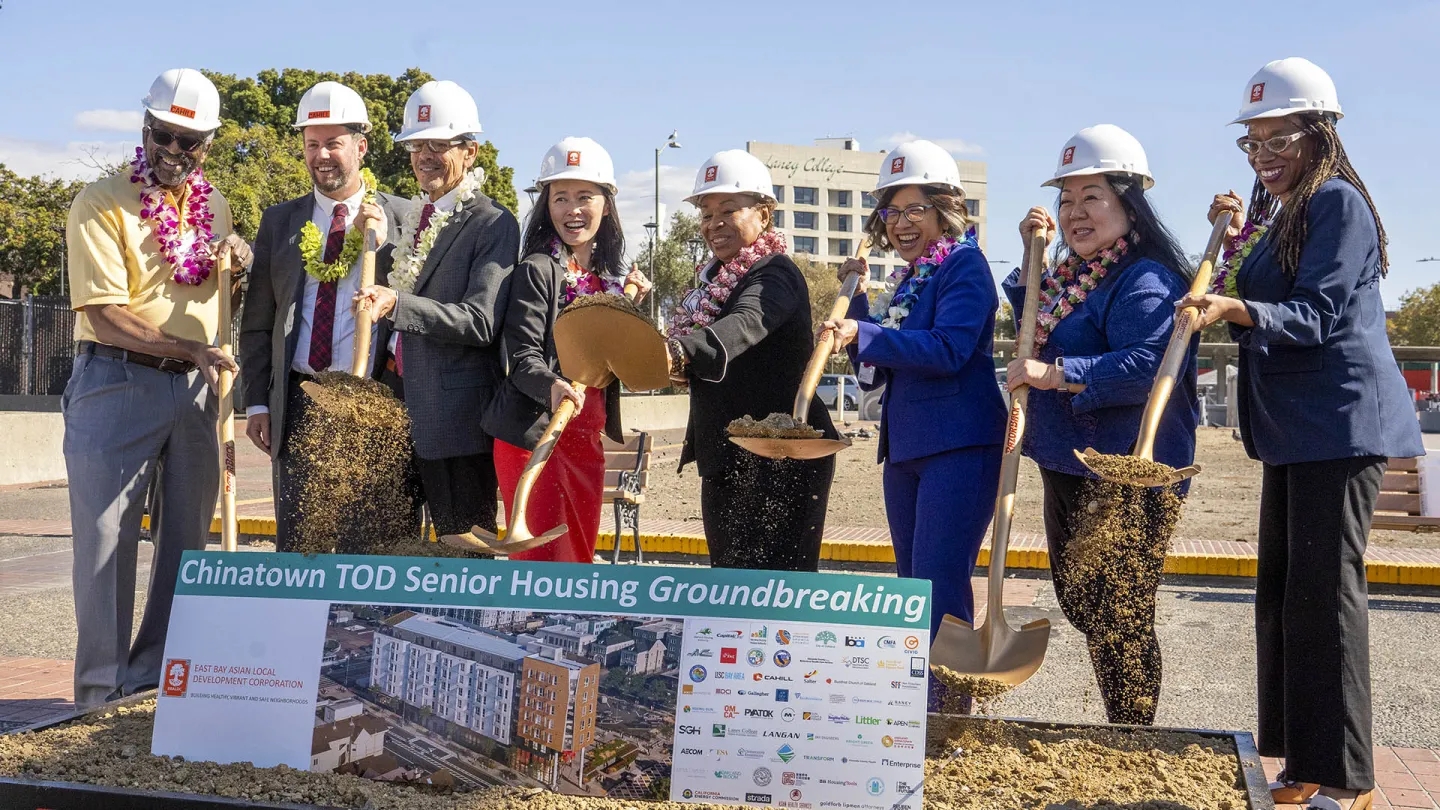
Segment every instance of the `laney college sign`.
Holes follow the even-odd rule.
[[[837,161],[827,157],[812,157],[802,160],[790,160],[769,155],[761,159],[776,179],[794,180],[797,174],[802,172],[808,175],[814,175],[824,179],[819,181],[828,185],[837,175],[848,172],[875,174],[877,169],[872,169],[867,172],[847,168]],[[874,156],[878,168],[879,155]]]

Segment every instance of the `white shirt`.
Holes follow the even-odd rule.
[[[332,354],[329,370],[349,371],[352,365],[356,321],[352,301],[359,288],[362,257],[358,255],[348,274],[338,281],[336,289],[335,311],[331,342]],[[307,374],[315,373],[309,364],[311,338],[315,307],[320,282],[307,274],[302,297],[299,303],[296,350],[290,366],[291,370]],[[330,229],[335,206],[342,201],[346,206],[345,226],[347,233],[352,229],[365,193],[364,186],[346,200],[335,200],[325,196],[317,190],[313,193],[314,203],[311,220],[322,235],[322,249]],[[366,375],[373,367],[376,347],[373,339],[379,325],[372,325],[371,355],[366,365]],[[269,413],[268,406],[259,405],[246,408],[246,417]]]
[[[452,212],[458,203],[458,185],[433,203],[434,209],[433,216]],[[392,332],[388,342],[389,350],[393,357],[396,350],[400,336],[399,332]],[[393,321],[398,313],[400,305],[398,294],[396,304],[387,317]],[[425,203],[420,205],[422,211]]]

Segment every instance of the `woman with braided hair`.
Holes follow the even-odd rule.
[[[1373,772],[1365,546],[1387,459],[1424,454],[1415,413],[1388,344],[1379,282],[1387,270],[1386,236],[1367,190],[1347,157],[1334,126],[1342,114],[1331,77],[1306,59],[1291,58],[1269,63],[1249,82],[1239,118],[1248,130],[1238,141],[1257,177],[1247,217],[1235,193],[1215,196],[1209,218],[1231,217],[1231,245],[1211,293],[1188,297],[1176,306],[1200,306],[1204,325],[1225,319],[1240,346],[1238,418],[1246,451],[1263,463],[1256,598],[1260,754],[1285,758],[1285,770],[1271,788],[1276,802],[1339,810],[1370,808]]]

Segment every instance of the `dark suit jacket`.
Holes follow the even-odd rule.
[[[1364,456],[1414,457],[1425,453],[1414,408],[1388,342],[1380,282],[1378,230],[1363,195],[1346,181],[1336,178],[1324,183],[1308,203],[1307,236],[1295,277],[1283,273],[1271,234],[1264,235],[1240,269],[1236,286],[1255,324],[1253,328],[1231,330],[1239,343],[1239,425],[1247,453],[1269,464],[1278,465]]]
[[[486,414],[483,425],[489,434],[512,445],[530,450],[536,447],[552,415],[549,408],[551,385],[561,376],[553,336],[554,324],[563,305],[565,266],[546,252],[526,256],[513,275],[505,318],[504,342],[509,361],[510,372]],[[620,418],[620,384],[617,380],[605,390],[607,418],[605,432],[614,441],[624,441]]]
[[[298,243],[301,229],[311,218],[315,203],[313,193],[265,209],[254,245],[254,259],[249,275],[249,286],[244,300],[238,357],[245,406],[268,406],[270,412],[272,452],[278,457],[284,435],[287,377],[295,354],[300,311],[306,277]],[[377,254],[377,284],[384,284],[394,244],[398,238],[398,221],[410,205],[409,201],[381,192],[376,196],[388,220],[387,242]],[[337,306],[349,306],[349,301],[337,301]]]
[[[390,332],[401,334],[404,400],[410,416],[416,454],[426,460],[490,453],[492,442],[480,423],[504,376],[504,360],[499,341],[511,275],[519,248],[518,221],[510,212],[486,196],[477,194],[439,232],[412,293],[399,293],[394,311],[381,322],[379,341],[387,357]]]
[[[814,348],[808,287],[796,264],[787,255],[775,254],[758,261],[732,291],[712,326],[678,338],[689,358],[690,418],[679,466],[695,460],[700,476],[719,475],[735,466],[735,456],[745,451],[729,441],[726,429],[730,422],[747,414],[759,420],[773,413],[790,413],[808,360]],[[824,403],[817,396],[811,400],[807,423],[831,438],[839,438]]]
[[[852,361],[868,362],[878,367],[875,382],[861,387],[873,388],[884,382],[878,460],[901,462],[966,447],[1002,444],[1007,414],[996,380],[992,357],[994,321],[999,302],[988,264],[978,248],[962,247],[953,251],[926,282],[912,310],[898,330],[884,328],[868,320],[869,300],[862,289],[852,300],[847,317],[859,321],[859,340],[847,348]]]

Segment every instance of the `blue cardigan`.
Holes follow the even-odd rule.
[[[1236,288],[1256,326],[1230,329],[1239,344],[1239,424],[1247,453],[1267,464],[1280,465],[1363,456],[1412,457],[1425,454],[1414,408],[1388,342],[1384,307],[1380,292],[1379,244],[1376,223],[1363,196],[1349,183],[1336,177],[1323,184],[1311,198],[1307,213],[1307,238],[1294,279],[1284,273],[1269,235],[1263,236],[1239,271]]]
[[[1137,438],[1143,411],[1172,331],[1175,303],[1188,291],[1181,277],[1152,259],[1139,258],[1113,265],[1099,286],[1056,327],[1037,358],[1048,364],[1063,355],[1066,382],[1088,386],[1081,394],[1031,390],[1022,452],[1042,467],[1067,474],[1094,477],[1072,452],[1090,447],[1107,454],[1130,454]],[[1193,463],[1198,409],[1196,370],[1197,335],[1192,344],[1160,423],[1154,446],[1155,461],[1179,468]],[[1022,311],[1025,292],[1018,267],[1002,284],[1017,315]]]
[[[847,348],[850,358],[877,366],[875,380],[861,386],[869,390],[884,383],[878,461],[902,462],[965,447],[1002,444],[1007,413],[996,380],[992,358],[994,322],[998,299],[988,263],[977,247],[959,247],[951,253],[928,280],[900,329],[884,328],[868,320],[869,299],[861,292],[852,299],[848,317],[859,322],[858,341]]]

